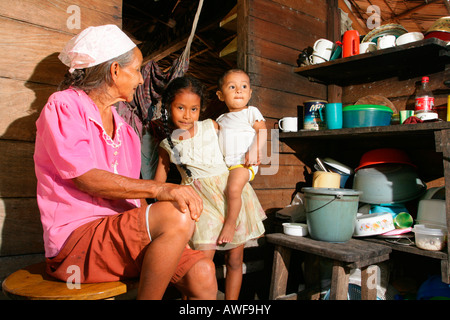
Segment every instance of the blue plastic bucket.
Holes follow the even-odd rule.
[[[305,195],[305,207],[308,230],[311,237],[316,240],[340,243],[350,240],[353,235],[358,207],[359,195],[363,193],[357,190],[349,189],[319,188],[306,187],[301,189]]]

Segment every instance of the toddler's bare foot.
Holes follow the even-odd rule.
[[[218,238],[217,243],[219,244],[223,244],[231,242],[234,236],[235,230],[235,228],[232,223],[229,223],[225,222],[224,226]]]

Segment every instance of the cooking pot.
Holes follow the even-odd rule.
[[[362,168],[357,171],[354,176],[353,189],[358,190],[363,192],[360,198],[361,202],[373,204],[387,204],[407,202],[420,196],[426,191],[426,184],[419,178],[415,169],[409,165],[399,164],[381,164]]]

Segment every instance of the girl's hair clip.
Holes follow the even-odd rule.
[[[162,108],[161,111],[161,115],[164,120],[168,120],[168,113],[166,109],[164,108]]]

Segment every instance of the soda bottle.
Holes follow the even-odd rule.
[[[415,99],[415,116],[423,120],[433,119],[437,118],[437,114],[434,109],[434,97],[429,87],[429,77],[422,77],[421,86],[418,90]]]

